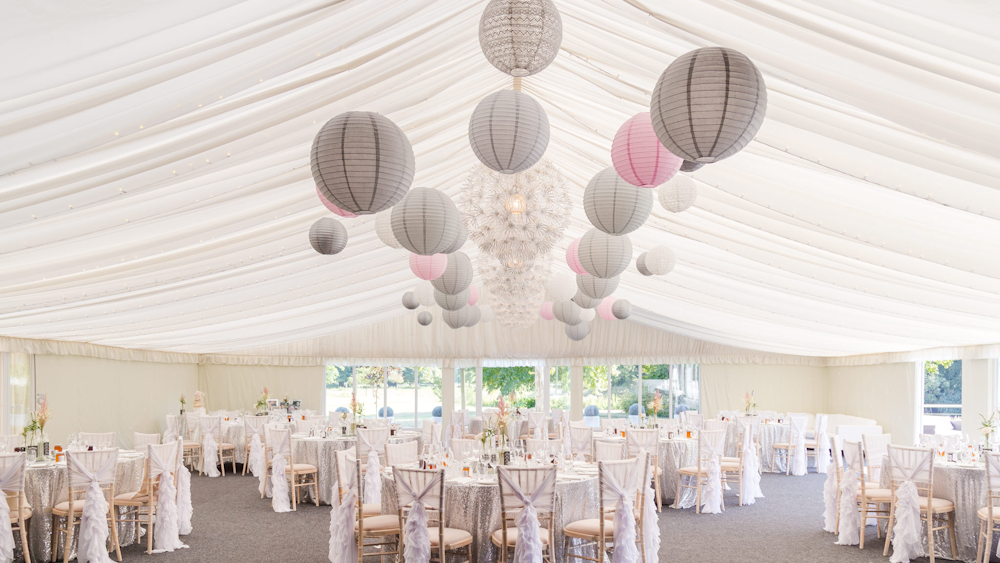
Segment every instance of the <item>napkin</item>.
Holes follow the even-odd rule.
[[[447,480],[448,483],[450,483],[462,485],[470,483],[476,480],[470,477],[466,477],[462,476],[463,477],[457,477]]]

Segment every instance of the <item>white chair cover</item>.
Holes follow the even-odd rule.
[[[172,442],[179,436],[179,420],[177,416],[168,414],[166,417],[167,428],[163,435],[163,443]]]
[[[263,430],[268,419],[266,416],[249,416],[244,418],[245,436],[248,436],[250,440],[250,449],[247,460],[248,468],[253,476],[260,478],[261,475],[266,472],[266,457],[265,450],[262,439]]]
[[[528,421],[529,429],[534,439],[542,439],[543,437],[547,438],[547,430],[546,417],[544,412],[535,412],[533,411],[528,413]]]
[[[620,461],[625,459],[623,447],[621,443],[617,441],[595,440],[593,445],[594,449],[594,459],[597,461]]]
[[[866,479],[870,482],[879,482],[881,474],[881,465],[884,456],[888,455],[888,447],[891,442],[891,434],[887,433],[881,435],[873,434],[862,435],[861,442],[863,446],[864,458],[867,468],[867,474]]]
[[[759,418],[755,416],[737,418],[737,426],[742,429],[743,440],[741,445],[742,451],[743,476],[742,483],[743,488],[742,495],[742,505],[755,504],[756,499],[764,497],[760,484],[761,478],[759,470],[759,460],[755,443],[753,439],[758,426]]]
[[[794,447],[794,453],[791,461],[792,465],[791,474],[797,476],[806,475],[807,471],[807,460],[805,442],[805,432],[808,421],[808,417],[801,415],[795,415],[790,417],[790,428],[791,434],[790,438],[794,443],[790,442]]]
[[[433,508],[439,508],[435,494],[440,493],[444,470],[430,471],[393,468],[394,477],[397,489],[397,502],[399,507],[411,506],[403,529],[404,545],[404,560],[413,563],[429,563],[431,555],[431,548],[428,524],[427,504],[431,503]],[[430,474],[430,478],[419,492],[415,490],[416,486],[411,481]]]
[[[689,411],[685,411],[686,418],[688,423],[698,429],[703,429],[703,415],[697,413],[693,413]]]
[[[905,448],[888,444],[887,450],[889,458],[891,478],[894,482],[902,481],[896,488],[895,519],[892,542],[893,552],[890,558],[890,563],[902,563],[907,562],[923,554],[919,496],[915,482],[930,483],[932,476],[933,450],[918,448]]]
[[[575,460],[591,453],[591,445],[593,433],[593,428],[571,428],[569,433],[571,444],[570,452]]]
[[[77,452],[67,452],[66,456],[69,473],[69,482],[71,487],[87,486],[80,524],[77,556],[79,563],[113,563],[106,546],[109,534],[108,517],[109,511],[108,502],[100,486],[112,484],[115,482],[118,448],[113,449]]]
[[[192,525],[191,521],[193,514],[193,508],[191,500],[190,483],[190,472],[184,464],[182,450],[183,446],[181,438],[178,438],[178,449],[181,452],[177,459],[177,497],[178,519],[178,530],[180,535],[187,535],[191,533],[192,529]]]
[[[26,463],[26,453],[0,454],[0,492],[16,492],[20,494],[24,489],[24,471]],[[11,563],[14,559],[15,541],[11,525],[10,508],[6,498],[1,498],[0,503],[0,563]]]
[[[826,473],[831,460],[830,456],[830,452],[827,447],[829,444],[829,438],[827,434],[828,419],[828,415],[822,414],[816,414],[816,421],[815,437],[816,449],[816,455],[817,471],[820,473]]]
[[[389,436],[389,430],[385,428],[359,428],[357,432],[357,459],[366,459],[366,466],[363,491],[364,497],[363,504],[381,504],[381,467],[378,454],[379,450],[383,450]]]
[[[570,415],[569,411],[564,411],[560,424],[562,429],[563,446],[565,453],[569,454],[572,453],[571,436],[571,430],[572,426],[570,422]]]
[[[645,489],[644,522],[643,526],[646,563],[656,563],[658,559],[658,554],[660,543],[660,530],[658,524],[658,519],[655,512],[655,492],[652,479],[649,479]],[[633,429],[629,428],[625,430],[629,457],[634,457],[644,454],[652,467],[659,454],[659,429]],[[650,475],[656,475],[651,470]]]
[[[4,451],[13,453],[14,448],[23,447],[24,445],[24,436],[17,434],[11,435],[0,435],[0,448]]]
[[[506,467],[498,467],[498,477],[504,486],[504,493],[514,495],[522,505],[515,521],[518,532],[518,540],[515,547],[512,563],[542,563],[543,545],[540,533],[540,526],[537,513],[538,509],[552,512],[557,471],[555,467],[546,470],[547,474],[532,494],[528,496],[520,489],[515,479],[511,478],[509,471]]]
[[[199,424],[202,437],[202,446],[201,459],[203,471],[210,477],[220,477],[221,473],[218,467],[219,460],[218,451],[218,444],[215,438],[221,431],[221,418],[217,416],[201,416],[199,419]]]
[[[274,511],[279,513],[291,511],[289,485],[286,469],[288,463],[285,456],[291,456],[291,431],[287,429],[271,429],[269,433],[268,441],[272,446],[273,456],[271,464],[271,479],[272,505]]]
[[[160,445],[160,434],[149,434],[134,432],[133,435],[133,449],[137,451],[144,451],[148,445]]]
[[[830,444],[834,457],[827,469],[827,476],[824,486],[824,530],[831,533],[837,533],[837,512],[838,508],[836,504],[839,483],[837,481],[837,463],[842,463],[842,452],[836,446],[835,441],[831,439]]]
[[[178,457],[180,453],[180,445],[176,440],[163,444],[151,444],[147,446],[147,457],[149,464],[149,479],[159,477],[159,481],[154,532],[154,553],[167,552],[189,547],[179,540],[179,516],[176,497],[177,491],[174,485],[174,476],[178,463]]]
[[[845,468],[841,480],[840,523],[837,545],[860,545],[860,516],[857,503],[858,487],[858,478],[862,471],[860,446],[858,442],[845,441],[843,449]]]
[[[725,439],[726,431],[722,430],[711,431],[702,429],[698,434],[700,451],[699,456],[707,462],[706,484],[702,494],[703,503],[701,512],[710,514],[721,513],[723,504],[723,488],[721,476],[721,458],[724,454]]]
[[[464,411],[454,411],[451,415],[447,436],[447,440],[449,444],[452,439],[457,438],[463,438],[465,433],[465,429],[467,422],[467,413]]]
[[[384,445],[386,461],[387,466],[392,467],[397,465],[415,463],[418,459],[418,444],[415,440],[398,444],[387,443]]]
[[[421,438],[423,444],[439,443],[441,436],[441,424],[433,422],[432,420],[425,420],[422,427]]]
[[[96,449],[102,449],[113,448],[115,445],[116,432],[98,433],[90,433],[80,432],[80,439],[85,445],[92,446]]]
[[[728,428],[729,422],[725,420],[714,419],[710,419],[703,422],[703,429],[708,430],[727,430]]]
[[[358,550],[354,535],[356,520],[358,477],[357,463],[356,460],[347,467],[338,467],[338,475],[348,477],[338,484],[345,492],[340,504],[331,511],[330,536],[328,558],[331,563],[356,563],[358,559]],[[332,498],[340,497],[335,483]]]
[[[614,503],[615,509],[613,524],[614,528],[614,547],[612,563],[633,563],[639,560],[639,551],[636,545],[636,532],[634,504],[639,484],[646,474],[647,459],[644,453],[637,458],[616,462],[599,462],[599,472],[603,498]]]

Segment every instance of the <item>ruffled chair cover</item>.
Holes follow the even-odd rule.
[[[794,450],[792,461],[792,475],[799,476],[807,474],[807,461],[805,441],[805,431],[808,419],[805,415],[795,415],[790,417],[790,427],[792,435]]]
[[[447,436],[447,441],[450,446],[451,439],[458,438],[463,438],[465,433],[465,429],[467,422],[467,413],[464,411],[454,411],[451,415]]]
[[[221,430],[221,418],[217,416],[200,416],[199,422],[203,443],[201,459],[203,471],[210,477],[220,477],[221,473],[218,467],[219,460],[218,453],[218,444],[215,437]]]
[[[646,557],[646,563],[655,563],[658,559],[658,553],[660,542],[660,531],[655,510],[655,490],[651,479],[649,479],[644,493],[646,497],[644,511],[644,542]],[[653,461],[659,457],[659,430],[655,429],[644,430],[626,429],[626,438],[629,457],[635,457],[641,454],[645,455],[650,464],[650,474],[656,476],[653,470]]]
[[[191,476],[189,471],[183,462],[183,441],[178,437],[178,448],[181,453],[178,457],[177,474],[177,497],[178,519],[178,530],[180,535],[189,535],[193,529],[191,521],[193,514],[193,508],[191,500],[190,482]]]
[[[364,504],[381,504],[381,467],[378,453],[380,449],[384,449],[384,444],[388,441],[389,433],[388,429],[377,428],[373,429],[362,428],[357,430],[357,459],[366,459],[366,466],[364,480]]]
[[[80,563],[113,563],[106,548],[109,532],[108,520],[109,504],[100,486],[113,484],[115,480],[118,454],[118,448],[107,450],[80,452],[67,452],[66,456],[70,486],[74,488],[87,486],[79,529],[77,558]],[[88,466],[95,466],[93,472]]]
[[[528,417],[529,429],[531,430],[533,439],[542,439],[544,434],[547,439],[546,417],[544,412],[535,412],[533,411],[528,413]]]
[[[861,473],[860,445],[856,442],[845,441],[843,451],[845,462],[845,467],[841,480],[840,523],[837,545],[860,545],[860,517],[857,500],[859,486],[858,477]]]
[[[701,512],[710,514],[721,513],[723,509],[723,486],[721,476],[721,458],[724,453],[725,437],[726,431],[722,430],[713,431],[703,430],[698,433],[699,438],[700,456],[707,461],[706,483],[702,493],[702,507]]]
[[[604,500],[614,503],[615,510],[613,522],[614,530],[614,549],[611,563],[634,563],[640,559],[636,541],[636,527],[634,509],[634,502],[639,484],[645,478],[647,461],[644,453],[637,458],[619,462],[599,462],[599,473]]]
[[[149,479],[159,477],[154,532],[154,553],[167,552],[189,547],[179,540],[179,515],[177,501],[177,491],[174,485],[174,474],[176,470],[180,453],[180,445],[176,440],[162,445],[148,445]]]
[[[175,440],[179,437],[179,420],[177,416],[168,414],[166,417],[166,421],[167,427],[163,435],[163,443],[171,442]]]
[[[842,460],[842,454],[836,446],[835,441],[831,439],[830,444],[831,448],[834,453],[834,458],[829,464],[827,470],[827,476],[824,486],[824,530],[831,533],[837,533],[837,495],[839,483],[838,482],[838,468],[836,464]]]
[[[593,428],[581,428],[571,427],[569,432],[570,442],[570,452],[574,459],[581,459],[585,456],[591,454],[591,447],[593,432]]]
[[[538,517],[538,510],[550,512],[554,510],[554,497],[553,490],[555,486],[557,472],[555,468],[549,469],[546,476],[530,496],[526,495],[519,487],[516,480],[512,479],[506,467],[499,467],[498,472],[498,478],[504,483],[504,493],[514,495],[522,504],[515,521],[518,532],[512,563],[542,563],[543,545],[541,538],[541,529]]]
[[[3,454],[3,469],[0,475],[0,492],[15,492],[19,494],[24,491],[24,470],[26,463],[26,453],[12,454]],[[14,559],[15,541],[11,525],[10,508],[6,498],[1,498],[0,503],[0,563],[11,563]]]
[[[756,499],[764,497],[760,484],[761,479],[757,449],[753,439],[759,425],[759,418],[755,416],[737,418],[738,426],[743,430],[742,435],[743,439],[741,444],[742,452],[743,475],[742,484],[742,505],[748,505],[755,504]]]
[[[443,471],[435,471],[423,488],[419,492],[415,490],[415,486],[411,481],[410,477],[422,474],[427,475],[426,471],[412,470],[401,470],[393,467],[394,478],[397,489],[398,504],[400,508],[407,506],[411,507],[404,526],[403,536],[404,540],[404,560],[410,563],[429,563],[431,555],[430,532],[428,525],[427,503],[432,503],[432,508],[441,509],[437,504],[438,499],[434,495],[439,492],[442,480]]]
[[[827,433],[828,421],[828,415],[822,414],[816,415],[816,428],[815,432],[816,454],[817,471],[820,473],[827,473],[829,465],[831,461],[830,456],[830,451],[827,446],[829,445],[829,437]]]
[[[264,473],[266,473],[266,456],[261,438],[266,420],[264,417],[244,417],[245,435],[249,437],[250,443],[250,449],[247,461],[248,467],[252,475],[259,478]]]
[[[286,473],[287,462],[286,455],[290,456],[291,448],[291,431],[287,429],[272,429],[269,436],[274,454],[271,463],[271,475],[270,479],[272,498],[272,505],[274,512],[291,512],[288,477]]]
[[[895,492],[896,498],[894,514],[895,518],[892,541],[893,552],[890,558],[890,563],[904,563],[922,555],[922,525],[920,515],[920,497],[917,489],[916,482],[927,484],[931,483],[932,473],[933,454],[931,449],[902,448],[890,445],[887,449],[890,462],[891,480],[898,483]]]
[[[356,563],[358,559],[358,547],[355,540],[354,531],[356,520],[358,477],[357,465],[355,461],[347,466],[337,470],[339,475],[347,476],[340,488],[345,491],[344,496],[331,512],[330,535],[328,558],[331,563]],[[332,498],[340,498],[337,489],[338,485],[335,484]]]

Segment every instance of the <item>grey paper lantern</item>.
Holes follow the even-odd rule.
[[[626,320],[631,314],[632,308],[631,304],[628,300],[620,299],[614,302],[611,309],[614,317],[620,320]]]
[[[600,303],[602,299],[598,298],[592,298],[578,289],[576,294],[571,300],[584,309],[592,309],[597,307]]]
[[[619,278],[615,277],[604,279],[585,274],[578,274],[576,277],[577,286],[580,292],[593,299],[603,299],[612,295],[617,288],[619,283]]]
[[[515,77],[532,75],[546,68],[558,54],[562,37],[562,28],[560,15],[551,0],[492,0],[486,7],[480,22],[479,37],[482,50],[488,61],[499,70]]]
[[[698,195],[698,191],[694,181],[689,177],[683,174],[679,174],[658,188],[658,198],[661,205],[666,210],[675,213],[682,212],[694,205]]]
[[[581,322],[575,325],[565,325],[565,332],[567,336],[574,341],[580,341],[587,337],[591,331],[591,325],[587,322]]]
[[[458,233],[453,242],[449,247],[441,252],[445,254],[451,254],[459,251],[468,239],[468,232],[461,217],[458,223]]]
[[[645,266],[653,275],[664,275],[670,272],[674,267],[676,263],[676,258],[674,252],[669,248],[665,246],[657,246],[646,253]]]
[[[581,322],[581,308],[571,300],[555,302],[552,308],[554,317],[561,322],[570,325],[574,325]]]
[[[423,326],[429,326],[433,321],[433,315],[428,311],[423,311],[418,314],[417,319],[418,323]]]
[[[418,187],[410,190],[402,200],[392,209],[392,226],[394,235],[401,245],[415,254],[430,255],[440,253],[451,246],[459,232],[458,225],[461,220],[460,214],[451,199],[441,191],[429,188]]]
[[[481,309],[478,305],[470,305],[469,308],[469,318],[464,326],[470,328],[474,326],[480,322],[482,316]]]
[[[586,271],[593,276],[605,279],[615,277],[625,271],[631,261],[632,251],[632,245],[627,235],[613,236],[595,228],[588,231],[582,238],[578,248],[578,255],[581,264]]]
[[[376,234],[381,241],[388,246],[394,248],[403,248],[393,233],[391,219],[392,209],[384,210],[376,215]]]
[[[411,145],[403,131],[389,119],[374,112],[352,111],[337,115],[321,128],[314,140],[311,152],[311,167],[313,177],[321,194],[342,209],[360,215],[377,213],[391,207],[400,201],[412,184],[415,160]]]
[[[593,226],[608,234],[621,235],[629,233],[639,228],[649,216],[653,203],[651,190],[634,186],[622,179],[612,166],[597,173],[589,182],[584,192],[583,201],[586,214]]]
[[[506,174],[511,174],[527,170],[543,156],[549,140],[549,124],[544,110],[531,96],[515,90],[501,90],[486,97],[476,107],[470,120],[469,129],[470,144],[478,159],[490,169]]]
[[[405,308],[412,310],[417,309],[420,305],[413,291],[403,293],[402,299],[402,303]]]
[[[653,274],[648,269],[646,265],[647,252],[644,252],[637,257],[636,262],[636,268],[642,275],[647,276],[652,276]]]
[[[448,310],[443,310],[441,316],[445,323],[451,328],[456,329],[464,327],[468,321],[471,313],[471,308],[467,306],[454,311]]]
[[[333,255],[342,251],[346,246],[348,239],[348,234],[344,226],[338,221],[328,217],[317,220],[311,227],[309,233],[309,242],[316,252],[326,255]]]
[[[672,153],[686,160],[698,163],[713,163],[731,156],[746,146],[756,134],[765,116],[767,102],[766,89],[762,76],[754,64],[740,52],[723,47],[705,47],[684,54],[668,66],[659,79],[652,94],[650,110],[653,127],[661,143]]]
[[[470,292],[468,288],[455,294],[451,295],[443,293],[435,289],[434,294],[435,301],[442,309],[452,311],[457,310],[467,305],[470,297]]]
[[[706,164],[684,160],[680,168],[680,171],[690,173],[702,168]]]
[[[474,272],[472,263],[468,256],[462,252],[457,252],[447,256],[448,262],[447,266],[443,274],[430,282],[434,288],[444,294],[453,295],[468,289],[472,281]]]

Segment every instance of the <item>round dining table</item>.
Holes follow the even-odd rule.
[[[693,466],[697,464],[698,447],[697,438],[671,437],[665,432],[661,432],[658,449],[658,466],[661,471],[660,481],[663,506],[669,505],[675,508],[688,508],[694,506],[696,498],[696,491],[689,489],[684,489],[681,493],[680,503],[676,497],[680,477],[679,471],[682,467]],[[624,450],[626,446],[626,440],[619,435],[611,436],[594,432],[593,441],[612,442],[619,442]],[[627,451],[623,451],[623,455],[627,455]]]

